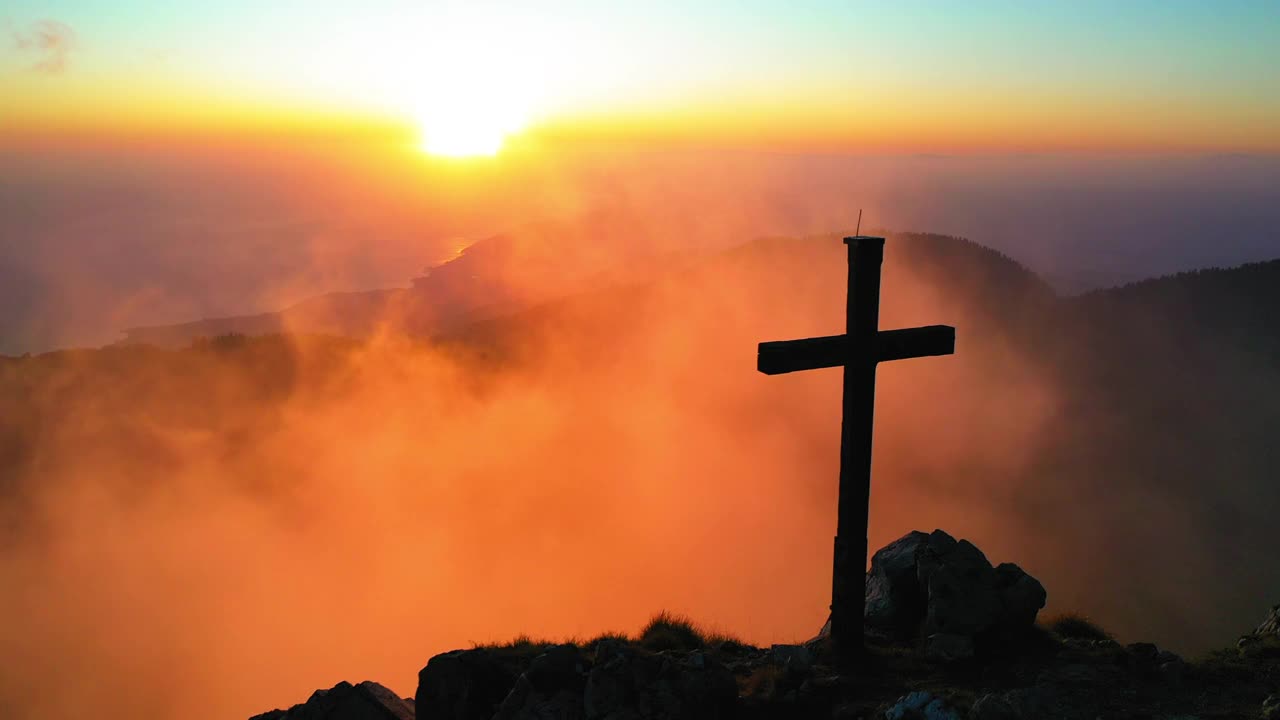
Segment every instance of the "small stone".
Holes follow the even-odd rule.
[[[915,691],[899,699],[885,714],[886,720],[961,720],[958,714],[946,704],[944,700],[924,691]]]
[[[771,646],[771,653],[775,662],[789,671],[801,675],[807,675],[813,664],[813,655],[809,648],[803,645],[796,645],[776,644]]]
[[[1005,697],[995,694],[988,694],[979,699],[973,706],[968,715],[968,720],[1020,720],[1021,716],[1015,708]]]
[[[925,650],[927,659],[938,662],[953,662],[973,658],[975,651],[972,637],[966,635],[945,633],[937,633],[927,637]]]
[[[933,700],[933,696],[928,692],[920,691],[915,691],[899,699],[885,714],[885,720],[913,720],[921,716],[925,707]]]
[[[828,689],[841,687],[845,683],[845,679],[839,675],[828,675],[814,678],[810,681],[816,689]]]
[[[1171,685],[1179,685],[1184,681],[1187,664],[1179,659],[1179,660],[1165,662],[1159,665],[1159,671],[1164,680]]]
[[[799,695],[802,697],[812,697],[822,695],[827,695],[837,691],[843,686],[843,679],[839,676],[820,676],[807,679],[802,682],[799,689]]]
[[[1154,662],[1159,654],[1159,651],[1156,645],[1149,643],[1139,642],[1130,644],[1125,647],[1126,651],[1140,660]]]

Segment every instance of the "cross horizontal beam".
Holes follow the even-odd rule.
[[[847,334],[785,341],[764,342],[758,344],[758,370],[764,374],[773,375],[805,370],[844,366],[859,349],[850,347]],[[876,334],[875,349],[875,363],[920,357],[948,355],[954,353],[955,341],[955,327],[942,325],[881,331]]]

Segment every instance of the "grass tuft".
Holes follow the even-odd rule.
[[[558,642],[543,638],[534,638],[523,634],[505,642],[477,643],[473,647],[496,651],[503,655],[518,656],[534,656],[557,644],[570,644],[593,653],[601,643],[609,641],[638,646],[652,652],[707,650],[715,652],[738,653],[749,648],[737,638],[722,632],[705,630],[686,616],[663,610],[651,618],[636,637],[613,631],[602,633],[585,641],[579,637],[574,637]]]
[[[630,644],[632,641],[626,634],[615,632],[606,632],[592,638],[585,643],[580,644],[585,649],[594,651],[600,643],[608,641]]]
[[[1045,627],[1062,639],[1075,639],[1101,641],[1114,639],[1111,634],[1106,631],[1093,621],[1083,614],[1071,612],[1062,614],[1052,617],[1044,622]]]
[[[709,649],[715,650],[732,654],[746,651],[749,647],[738,638],[723,632],[714,631],[704,633],[704,638],[705,646]]]
[[[523,633],[509,641],[501,643],[476,643],[474,648],[494,651],[498,657],[523,658],[530,658],[541,654],[558,643],[545,639],[535,639]]]
[[[668,650],[695,650],[704,648],[708,641],[703,632],[687,617],[666,611],[662,611],[653,617],[641,631],[638,642],[642,646],[649,650],[657,652]]]

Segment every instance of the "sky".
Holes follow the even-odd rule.
[[[206,3],[127,0],[10,0],[0,12],[0,134],[69,136],[278,130],[417,135],[457,122],[560,139],[619,138],[831,150],[1093,150],[1274,152],[1280,149],[1280,6],[1273,2],[966,3],[961,10],[943,2],[648,2],[426,3],[400,0]]]
[[[762,236],[851,231],[862,209],[869,227],[957,234],[1005,252],[1070,292],[1208,265],[1230,265],[1280,256],[1280,45],[1280,5],[1274,2],[972,3],[914,2],[427,2],[404,0],[230,0],[219,3],[146,0],[10,0],[0,5],[0,354],[111,342],[126,327],[276,310],[324,292],[399,287],[475,240],[534,227],[608,228],[593,244],[642,244],[656,252],[724,247]]]

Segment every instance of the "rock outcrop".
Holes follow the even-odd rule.
[[[423,718],[453,720],[533,720],[537,718],[568,718],[574,720],[625,720],[631,718],[674,720],[705,718],[712,720],[732,716],[739,694],[733,675],[710,652],[651,652],[621,640],[602,640],[587,650],[571,644],[547,646],[530,659],[521,660],[518,651],[507,648],[483,648],[447,653],[432,658],[420,673],[416,703]]]
[[[930,534],[914,531],[874,553],[866,584],[866,626],[897,640],[924,639],[927,653],[935,659],[950,660],[968,658],[994,640],[1016,634],[1033,626],[1038,612],[1045,605],[1046,593],[1042,585],[1012,562],[993,567],[979,548],[965,540],[957,540],[939,529]]]
[[[700,651],[683,654],[662,653],[648,654],[622,642],[610,641],[600,644],[596,652],[596,662],[587,681],[584,694],[585,717],[589,720],[619,720],[630,717],[708,719],[731,717],[737,701],[737,685],[728,670],[710,654]]]
[[[251,720],[411,720],[415,714],[426,720],[665,720],[747,718],[769,720],[816,717],[841,717],[883,720],[1094,720],[1100,717],[1139,717],[1173,720],[1198,717],[1247,717],[1280,720],[1280,606],[1242,643],[1240,655],[1228,650],[1189,662],[1148,642],[1121,644],[1100,630],[1087,638],[1055,629],[1060,623],[1030,631],[1046,595],[1038,582],[1012,564],[992,566],[974,545],[939,532],[909,534],[876,553],[868,579],[868,651],[853,659],[825,642],[754,647],[728,638],[710,638],[690,624],[684,643],[656,642],[646,629],[636,640],[609,634],[584,644],[520,641],[507,645],[448,652],[433,657],[420,672],[416,700],[402,699],[376,683],[346,684],[316,692],[306,703],[257,716]]]
[[[458,650],[434,656],[419,673],[419,682],[415,698],[416,706],[423,717],[444,720],[490,720],[513,686],[521,670],[516,659],[495,650],[477,648],[470,650]]]
[[[1280,636],[1280,605],[1272,606],[1266,618],[1254,631],[1254,636]]]
[[[1239,638],[1237,646],[1241,654],[1246,657],[1280,657],[1280,604],[1271,607],[1265,619],[1250,633]]]
[[[297,704],[286,710],[275,710],[255,716],[249,720],[413,720],[415,716],[413,701],[400,698],[394,693],[378,683],[366,681],[354,686],[344,681],[327,690],[316,690],[305,703]]]

